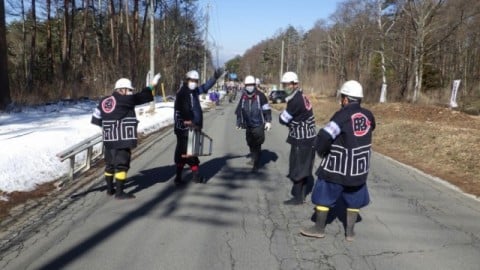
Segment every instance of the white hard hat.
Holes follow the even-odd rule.
[[[188,71],[186,74],[186,78],[188,79],[199,80],[199,73],[195,70],[190,70],[192,71]]]
[[[340,90],[340,93],[347,96],[358,98],[363,98],[363,88],[360,83],[354,80],[349,80],[343,84]]]
[[[255,84],[255,78],[253,76],[249,75],[250,76],[246,76],[244,82],[245,85],[250,84]]]
[[[261,82],[259,78],[256,78],[255,81],[256,84],[259,85],[261,84]]]
[[[117,80],[115,84],[115,88],[113,89],[123,89],[125,88],[133,90],[134,89],[130,80],[125,78],[120,78],[122,79]]]
[[[281,83],[289,83],[294,82],[292,83],[297,83],[299,82],[297,74],[293,72],[289,71],[289,72],[284,73],[281,80]]]

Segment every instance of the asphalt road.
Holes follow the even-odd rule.
[[[289,197],[290,182],[286,178],[289,148],[285,141],[288,130],[278,124],[278,113],[273,114],[275,121],[263,147],[262,168],[258,173],[252,173],[246,163],[247,148],[243,132],[234,128],[233,105],[222,105],[215,111],[205,113],[205,132],[214,139],[214,152],[212,156],[202,157],[200,170],[209,181],[205,184],[189,184],[183,188],[173,186],[174,173],[173,158],[175,138],[170,129],[145,148],[132,163],[127,191],[136,194],[135,200],[119,201],[105,195],[102,179],[97,179],[91,187],[70,197],[68,205],[54,213],[25,239],[19,240],[6,251],[0,254],[0,269],[167,269],[251,270],[256,269],[446,269],[480,270],[480,202],[445,185],[440,181],[377,154],[373,154],[369,185],[372,203],[361,211],[361,220],[356,226],[356,240],[351,243],[344,241],[343,217],[345,209],[340,204],[332,211],[325,240],[301,237],[299,228],[313,224],[310,219],[314,207],[310,202],[302,206],[286,206],[281,203]],[[191,177],[186,169],[186,178]]]

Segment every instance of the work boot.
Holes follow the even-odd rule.
[[[290,199],[285,201],[284,202],[285,205],[301,205],[305,203],[305,191],[304,186],[302,181],[298,181],[293,183],[291,194],[293,195],[293,198]]]
[[[203,177],[201,176],[200,175],[198,171],[192,171],[192,182],[197,183],[205,183],[205,181]]]
[[[125,180],[120,180],[122,181],[116,180],[116,186],[115,199],[123,200],[126,199],[132,199],[136,197],[132,194],[129,194],[124,192],[124,184]]]
[[[250,166],[254,165],[254,151],[252,147],[250,145],[249,148],[249,155],[247,155],[248,161],[245,163]]]
[[[358,217],[359,211],[358,209],[347,209],[347,213],[346,232],[346,236],[345,240],[349,242],[355,241],[354,240],[355,235],[354,231],[354,227]]]
[[[183,167],[181,167],[177,166],[176,171],[176,176],[174,180],[174,184],[178,186],[179,185],[183,184],[182,177]]]
[[[107,195],[111,195],[110,196],[115,194],[115,190],[113,186],[113,175],[105,175],[106,189],[106,191]]]
[[[301,181],[299,190],[298,199],[303,203],[307,202],[305,201],[306,193],[306,181]]]
[[[316,210],[316,218],[315,225],[308,228],[304,228],[300,230],[301,235],[309,237],[320,238],[324,238],[325,236],[325,230],[326,222],[328,214],[328,210],[324,211],[322,211]]]
[[[252,172],[257,172],[259,170],[260,164],[260,152],[254,151],[256,152],[252,152],[252,163],[253,167],[252,168]]]
[[[182,177],[180,175],[176,175],[175,179],[174,180],[174,184],[178,186],[178,185],[182,185],[183,184]]]

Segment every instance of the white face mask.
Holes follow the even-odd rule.
[[[248,93],[252,93],[254,91],[255,87],[253,86],[246,86],[245,88]]]
[[[197,83],[193,82],[188,82],[188,88],[191,90],[195,90],[197,87]]]

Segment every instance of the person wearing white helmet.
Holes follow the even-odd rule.
[[[193,177],[193,182],[199,183],[203,183],[204,179],[199,174],[199,166],[200,162],[197,156],[189,157],[184,157],[187,151],[188,141],[188,133],[189,129],[194,129],[201,130],[203,126],[203,112],[200,104],[199,95],[203,93],[207,93],[209,89],[213,87],[216,82],[224,72],[223,68],[218,68],[215,71],[213,76],[203,84],[199,86],[199,73],[195,70],[191,70],[186,73],[184,82],[177,93],[174,105],[174,131],[177,137],[177,142],[174,156],[174,160],[176,167],[176,176],[173,182],[177,185],[182,184],[182,173],[185,165],[188,164],[191,169]]]
[[[99,103],[92,116],[91,123],[101,127],[103,132],[103,142],[105,149],[104,155],[105,161],[105,172],[104,172],[108,195],[115,195],[115,199],[130,199],[136,197],[132,194],[128,194],[124,192],[124,184],[127,178],[127,173],[130,167],[131,154],[131,150],[137,146],[137,126],[138,122],[136,118],[135,106],[153,101],[153,97],[152,93],[160,78],[160,74],[156,74],[149,85],[140,92],[133,94],[134,88],[131,81],[126,78],[122,78],[116,81],[112,95],[103,98]],[[115,188],[112,186],[115,179]]]
[[[286,99],[287,105],[280,115],[279,120],[280,124],[287,126],[289,130],[288,134],[287,141],[291,146],[289,161],[289,168],[288,177],[292,182],[291,194],[293,198],[284,202],[286,205],[300,205],[305,203],[305,198],[311,190],[314,180],[312,174],[313,164],[315,155],[313,147],[316,134],[315,119],[312,106],[309,100],[300,88],[298,76],[296,73],[290,71],[283,74],[281,81],[283,89],[290,95]]]
[[[265,140],[265,130],[271,130],[271,109],[269,105],[268,100],[264,93],[263,93],[256,88],[256,82],[253,76],[250,75],[245,77],[244,83],[245,87],[235,112],[237,119],[236,124],[238,129],[245,129],[246,141],[250,151],[250,160],[246,163],[252,166],[252,171],[254,172],[258,171],[260,164],[261,147]]]
[[[321,129],[317,135],[315,150],[322,160],[316,173],[317,179],[311,197],[312,201],[315,206],[315,225],[300,230],[301,234],[308,237],[321,238],[325,237],[325,231],[326,221],[329,210],[335,206],[337,200],[343,199],[346,207],[346,217],[345,236],[347,241],[354,241],[354,227],[358,217],[360,209],[368,205],[370,200],[366,183],[370,165],[372,133],[376,125],[374,116],[371,111],[361,107],[360,103],[363,97],[363,89],[359,82],[351,80],[344,83],[340,89],[341,99],[341,109],[335,113],[325,127]]]

